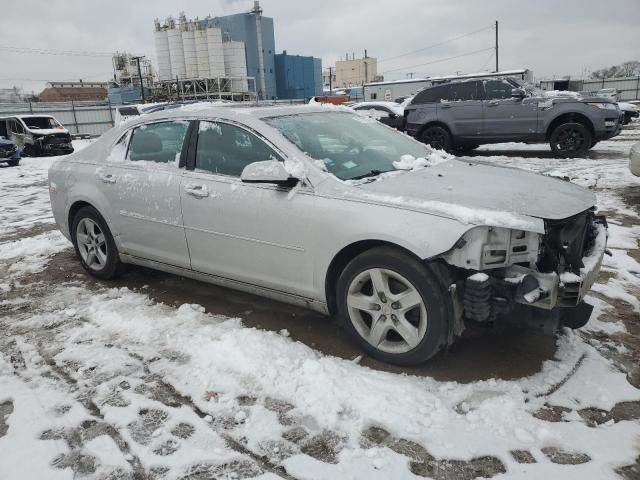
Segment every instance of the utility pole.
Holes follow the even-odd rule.
[[[135,57],[131,57],[137,61],[137,66],[140,84],[140,88],[142,100],[142,103],[145,103],[145,98],[143,81],[141,71],[140,60],[145,57],[143,56],[137,56]]]
[[[499,25],[497,19],[495,22],[495,69],[496,73],[499,72],[499,35],[498,31]]]
[[[413,77],[416,72],[408,72],[406,75],[407,78],[413,79]]]

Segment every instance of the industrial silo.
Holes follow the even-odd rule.
[[[246,59],[245,46],[244,42],[231,40],[223,43],[224,62],[225,64],[227,77],[246,77],[247,75]],[[234,79],[232,82],[232,88],[234,92],[248,92],[248,83],[246,79]]]
[[[226,75],[230,75],[226,68],[226,54],[223,49],[222,34],[220,29],[212,25],[208,25],[206,30],[207,34],[210,76],[212,78],[222,77]]]
[[[209,66],[209,54],[208,47],[207,30],[201,27],[200,23],[196,20],[196,28],[194,32],[196,55],[198,73],[198,77],[203,79],[211,77]]]
[[[182,79],[186,77],[186,69],[182,36],[182,32],[180,28],[176,28],[175,21],[170,18],[168,22],[169,28],[167,32],[168,36],[169,49],[171,66],[172,79],[177,77]]]
[[[161,81],[170,79],[172,75],[167,30],[161,26],[159,21],[156,18],[155,23],[155,27],[154,36],[156,51],[158,59],[158,76]]]
[[[184,26],[185,28],[182,32],[182,37],[184,56],[186,78],[193,79],[198,78],[198,65],[196,53],[195,34],[193,24],[190,22]]]

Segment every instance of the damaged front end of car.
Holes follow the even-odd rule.
[[[69,133],[62,132],[58,133],[48,133],[44,134],[36,133],[32,133],[26,137],[26,153],[32,155],[57,155],[73,153],[74,149],[72,143],[72,139]]]
[[[460,317],[457,322],[465,320],[481,323],[495,322],[508,317],[517,320],[554,323],[560,322],[569,327],[578,328],[586,324],[593,308],[583,300],[596,279],[606,250],[607,236],[607,223],[605,217],[596,215],[593,208],[569,218],[558,220],[544,220],[544,233],[493,227],[475,227],[468,231],[451,250],[441,257],[448,264],[452,266],[454,281],[450,290],[454,291],[453,299]],[[460,324],[455,330],[460,331]]]

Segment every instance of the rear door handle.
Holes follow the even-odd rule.
[[[451,105],[447,103],[441,103],[440,106],[442,108],[451,108]]]
[[[99,172],[97,175],[100,180],[105,183],[112,183],[110,184],[116,183],[116,179],[114,175],[110,173],[104,172]]]
[[[209,195],[208,189],[205,185],[193,184],[187,184],[184,189],[185,193],[195,197],[200,198],[208,197]]]
[[[495,107],[499,105],[500,104],[496,101],[491,101],[490,103],[489,101],[487,105],[490,107]]]

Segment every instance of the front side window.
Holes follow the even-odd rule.
[[[248,165],[255,162],[270,160],[283,160],[280,156],[260,138],[244,129],[234,125],[220,122],[200,121],[199,128],[195,162],[195,168],[213,173],[237,177],[241,175],[243,169]]]
[[[188,121],[167,121],[143,125],[134,129],[130,140],[127,156],[128,159],[134,161],[151,161],[159,163],[173,163],[178,164],[189,123]]]
[[[17,120],[13,120],[12,123],[11,129],[12,133],[18,134],[22,134],[24,133],[24,129],[21,123]]]
[[[328,171],[343,180],[355,179],[396,169],[403,156],[409,155],[415,158],[427,158],[431,152],[430,148],[403,134],[388,128],[373,119],[343,112],[324,112],[282,116],[265,119],[267,123],[277,129],[286,138],[313,159],[322,161]]]
[[[485,92],[486,99],[492,100],[493,99],[504,99],[511,98],[512,94],[512,90],[514,89],[513,85],[508,82],[501,80],[488,80],[484,82]]]

